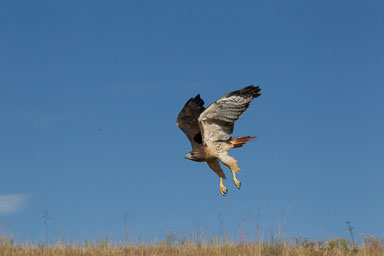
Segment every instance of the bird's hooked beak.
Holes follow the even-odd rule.
[[[185,159],[191,159],[192,158],[192,154],[190,152],[185,155]]]

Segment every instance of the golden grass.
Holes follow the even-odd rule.
[[[38,245],[27,243],[23,245],[14,245],[12,238],[1,238],[0,243],[0,255],[3,256],[113,256],[146,255],[150,256],[163,255],[172,256],[177,255],[186,256],[191,255],[206,256],[225,256],[244,255],[267,256],[320,256],[324,255],[331,256],[344,256],[348,255],[365,256],[375,256],[384,255],[384,245],[382,240],[371,238],[366,238],[363,244],[355,247],[353,247],[349,240],[343,238],[331,240],[327,242],[310,242],[306,241],[286,242],[281,242],[275,243],[271,242],[237,243],[228,243],[224,244],[216,243],[210,243],[199,244],[187,242],[183,244],[170,245],[164,242],[152,245],[145,244],[131,245],[111,245],[105,241],[97,242],[91,245],[89,241],[83,245],[79,245],[58,243],[54,245],[46,246],[42,243]]]

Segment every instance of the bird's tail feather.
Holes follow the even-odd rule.
[[[250,141],[252,141],[258,137],[254,136],[256,137],[246,136],[244,137],[232,138],[230,142],[233,146],[233,148],[236,148],[241,147],[246,143]]]

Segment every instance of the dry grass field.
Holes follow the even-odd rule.
[[[206,243],[194,243],[186,241],[182,243],[169,244],[169,241],[155,244],[114,245],[105,241],[100,241],[92,243],[88,242],[81,245],[58,243],[54,245],[46,246],[42,243],[35,245],[30,243],[20,244],[14,244],[13,239],[4,237],[0,239],[0,255],[3,256],[115,256],[146,255],[150,256],[163,255],[175,256],[178,255],[185,256],[189,255],[194,256],[217,256],[252,255],[275,256],[279,255],[286,256],[320,256],[324,255],[345,256],[345,255],[368,256],[384,255],[384,245],[383,240],[376,239],[371,237],[365,238],[361,245],[353,246],[350,240],[344,238],[336,239],[325,242],[309,242],[306,240],[298,240],[291,242],[286,242],[282,241],[276,242],[272,241],[266,242],[238,243],[221,243],[217,241]]]

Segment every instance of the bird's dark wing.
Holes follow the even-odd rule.
[[[197,96],[188,100],[178,115],[176,124],[186,135],[190,141],[193,151],[202,145],[202,138],[199,124],[198,119],[200,115],[205,109],[203,106],[204,102],[200,97],[199,93]]]
[[[259,86],[255,86],[251,85],[239,90],[227,94],[212,104],[200,115],[199,119],[203,140],[206,143],[221,140],[228,140],[234,129],[234,123],[249,106],[251,101],[255,98],[261,95]]]

